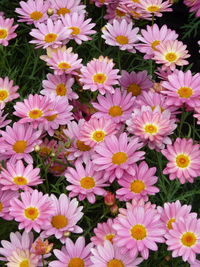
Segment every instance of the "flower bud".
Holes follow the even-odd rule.
[[[112,192],[107,192],[107,193],[104,198],[104,202],[107,206],[111,206],[115,204],[116,201],[115,196]]]

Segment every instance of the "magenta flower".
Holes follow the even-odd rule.
[[[14,19],[12,18],[5,18],[2,16],[0,16],[0,45],[7,46],[9,42],[8,41],[16,37],[18,35],[15,32],[15,31],[18,26],[19,25],[14,25],[13,27]]]

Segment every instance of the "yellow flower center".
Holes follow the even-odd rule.
[[[147,124],[146,126],[145,124],[144,131],[146,132],[153,135],[154,133],[155,135],[158,131],[158,130],[157,126],[156,126],[152,124]]]
[[[122,10],[116,9],[116,11],[115,12],[118,17],[123,17],[127,14],[126,13],[121,11]]]
[[[65,62],[61,62],[58,64],[58,68],[63,69],[67,69],[71,68],[71,65],[69,63]]]
[[[13,182],[18,185],[26,185],[28,182],[26,178],[21,176],[18,176],[13,178]]]
[[[23,140],[18,140],[18,142],[17,140],[13,146],[13,150],[17,153],[24,153],[25,150],[27,146],[27,142]]]
[[[61,96],[65,96],[67,92],[67,90],[66,86],[62,83],[60,85],[59,83],[56,87],[56,91],[57,95]]]
[[[85,189],[90,189],[94,187],[95,185],[95,181],[93,177],[86,176],[88,177],[85,177],[80,180],[80,184],[82,188],[83,187]]]
[[[189,166],[190,164],[190,160],[189,156],[188,156],[184,154],[179,154],[176,158],[176,165],[181,168],[185,168]]]
[[[110,116],[114,117],[121,116],[123,113],[123,111],[121,107],[119,106],[112,106],[109,110],[109,112],[108,112]]]
[[[57,216],[53,216],[51,222],[52,226],[57,229],[60,229],[67,226],[68,222],[68,219],[63,215],[55,215]]]
[[[140,193],[145,189],[145,185],[143,181],[139,180],[133,180],[135,181],[131,182],[131,185],[130,190],[135,193]]]
[[[68,267],[84,267],[85,265],[83,259],[79,258],[71,258],[68,264]]]
[[[97,74],[93,75],[93,81],[97,83],[102,84],[107,80],[107,76],[103,73],[95,73]]]
[[[78,27],[70,27],[68,28],[72,30],[72,34],[71,32],[72,35],[76,35],[80,34],[80,28]]]
[[[54,42],[57,38],[57,34],[51,33],[49,33],[45,35],[44,41],[48,43]]]
[[[3,89],[4,90],[0,90],[0,101],[3,101],[8,98],[9,94],[8,91]]]
[[[38,11],[35,11],[30,14],[30,18],[37,21],[38,20],[42,18],[43,17],[43,13],[42,13]]]
[[[175,218],[171,218],[170,221],[169,219],[166,225],[169,230],[173,229],[172,224],[172,223],[176,221]]]
[[[179,96],[180,97],[185,98],[189,98],[193,93],[193,92],[192,88],[186,87],[180,87],[177,92]]]
[[[105,240],[109,240],[112,244],[113,240],[114,236],[115,238],[115,234],[110,233],[112,234],[107,234],[104,238]]]
[[[96,142],[100,142],[104,140],[104,138],[106,135],[107,134],[103,131],[99,130],[98,131],[94,131],[92,134],[92,139],[96,141]]]
[[[20,263],[19,267],[30,267],[29,262],[29,261],[30,260],[26,259],[24,260]]]
[[[129,41],[127,37],[122,35],[118,35],[115,39],[117,40],[115,41],[122,45],[128,44]]]
[[[118,152],[114,154],[113,153],[112,159],[112,163],[118,165],[122,164],[126,162],[128,158],[127,154],[123,152]]]
[[[50,116],[45,116],[45,118],[49,121],[54,121],[56,118],[58,114],[54,114]]]
[[[196,244],[197,240],[197,239],[196,235],[192,232],[186,232],[182,235],[181,240],[182,244],[187,247],[191,247]]]
[[[147,8],[146,10],[152,13],[156,12],[161,9],[159,8],[161,7],[153,5],[148,7]]]
[[[124,267],[125,266],[121,260],[115,259],[110,260],[107,264],[107,267]]]
[[[8,31],[5,29],[0,29],[0,39],[5,39],[8,35]]]
[[[60,8],[57,12],[58,15],[66,15],[64,14],[70,13],[70,10],[66,8]]]
[[[170,62],[172,62],[176,61],[177,57],[177,56],[174,52],[170,52],[165,55],[165,59]]]
[[[137,18],[141,17],[141,13],[136,12],[134,11],[130,11],[131,14],[134,19],[134,17]]]
[[[39,210],[35,207],[29,207],[25,209],[24,213],[26,218],[27,218],[33,221],[38,218],[39,214]]]
[[[158,40],[156,40],[151,43],[151,47],[155,52],[157,50],[156,45],[157,47],[160,43],[160,41]]]
[[[44,147],[40,147],[39,154],[42,156],[47,156],[51,154],[52,150],[48,147],[42,146]]]
[[[138,0],[132,0],[133,3],[140,3],[140,1]]]
[[[142,240],[147,236],[147,232],[146,228],[142,225],[141,224],[138,224],[134,225],[131,229],[131,235],[134,239],[138,240]]]
[[[78,149],[81,151],[87,151],[91,150],[91,147],[87,145],[85,145],[85,143],[83,141],[77,140],[76,144]]]
[[[34,109],[30,111],[28,115],[31,119],[36,119],[40,118],[43,114],[44,113],[40,110],[38,109]]]
[[[130,84],[127,88],[127,91],[132,93],[133,96],[137,96],[140,95],[142,90],[140,86],[134,83]]]
[[[2,212],[3,208],[3,204],[4,203],[0,202],[0,212]]]

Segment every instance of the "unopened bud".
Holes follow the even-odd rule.
[[[118,208],[117,204],[114,204],[114,205],[110,207],[110,211],[113,215],[117,215],[118,213],[119,208]]]
[[[63,237],[68,237],[72,234],[68,231],[67,231],[66,232],[65,231],[63,235],[65,236]]]
[[[115,196],[112,192],[107,192],[107,193],[104,198],[104,203],[108,206],[113,206],[114,205],[116,201]]]
[[[38,145],[37,144],[34,148],[35,153],[36,152],[39,152],[40,150],[40,146]]]
[[[47,11],[47,13],[50,17],[51,16],[54,14],[54,10],[51,8],[50,7]]]

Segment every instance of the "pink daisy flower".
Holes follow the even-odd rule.
[[[7,46],[8,46],[8,41],[16,37],[18,35],[15,32],[15,31],[18,26],[19,25],[14,25],[13,27],[14,19],[12,18],[5,18],[2,16],[0,16],[0,45]]]
[[[168,0],[167,1],[157,0],[140,0],[138,4],[138,6],[151,16],[153,15],[156,16],[160,17],[162,16],[162,12],[168,12],[172,11],[172,8],[169,7],[173,4]]]
[[[10,200],[16,198],[18,198],[19,194],[18,192],[10,190],[2,191],[2,186],[0,186],[0,218],[2,218],[6,220],[13,220],[13,216],[11,216],[9,212],[10,204]]]
[[[171,139],[167,136],[172,134],[174,130],[177,126],[175,123],[175,119],[172,119],[170,111],[168,110],[161,112],[161,110],[158,106],[153,110],[148,106],[142,106],[141,109],[134,109],[131,119],[127,120],[126,122],[128,126],[127,130],[139,138],[139,140],[148,145],[150,149],[155,149],[159,150],[164,148],[166,144],[171,144]]]
[[[93,245],[92,243],[87,244],[87,246],[86,246],[84,237],[80,236],[76,241],[75,243],[69,238],[67,239],[64,247],[62,247],[61,251],[57,249],[54,249],[54,253],[58,260],[50,262],[49,267],[56,267],[54,266],[61,267],[69,266],[73,267],[77,266],[78,267],[87,267],[91,266],[90,256]]]
[[[91,259],[92,263],[91,267],[97,267],[95,266],[102,267],[112,266],[115,267],[120,267],[124,266],[129,267],[137,267],[143,260],[142,258],[138,258],[129,256],[127,253],[121,253],[120,249],[115,245],[108,241],[105,241],[104,245],[103,246],[99,245],[95,248],[91,249],[92,254]]]
[[[141,94],[143,91],[147,91],[151,88],[153,84],[146,70],[138,72],[137,73],[133,71],[130,73],[124,70],[122,70],[122,75],[120,80],[119,80],[123,90],[125,90],[129,93],[131,92],[133,96],[137,96]]]
[[[118,2],[117,4],[113,4],[112,2],[112,4],[107,6],[106,9],[106,15],[103,17],[111,24],[112,24],[114,19],[118,21],[122,21],[124,19],[129,23],[131,22],[131,18],[130,14],[127,13],[122,11],[119,7]]]
[[[49,221],[48,225],[45,226],[45,231],[42,232],[41,236],[44,237],[48,237],[52,235],[53,235],[63,243],[65,243],[68,237],[70,232],[75,233],[81,233],[84,231],[80,227],[76,225],[78,221],[82,218],[83,214],[81,211],[83,209],[83,205],[78,207],[78,203],[77,199],[73,198],[72,200],[65,195],[66,194],[61,194],[58,200],[55,195],[51,195],[50,198],[53,204],[53,212],[54,213],[49,216]]]
[[[75,54],[68,51],[69,50],[64,51],[58,50],[58,51],[53,54],[52,53],[52,58],[48,58],[46,61],[50,67],[50,68],[54,70],[54,74],[57,75],[68,74],[72,74],[77,75],[77,71],[82,67],[81,61],[82,63],[82,59],[78,59],[78,54]]]
[[[44,182],[39,177],[40,169],[38,168],[33,168],[33,164],[29,164],[25,167],[22,161],[20,160],[13,164],[7,161],[6,168],[3,168],[0,174],[0,183],[2,186],[2,190],[17,190],[32,191],[31,186],[35,186]]]
[[[62,45],[64,40],[66,40],[69,36],[72,30],[68,29],[64,29],[63,26],[62,22],[60,20],[53,22],[50,18],[49,20],[48,18],[47,23],[38,23],[37,28],[38,29],[33,29],[31,30],[30,35],[34,37],[35,39],[29,42],[36,45],[36,48],[40,48],[41,47],[45,49],[48,47],[57,48]]]
[[[89,159],[84,169],[83,162],[79,161],[78,159],[75,163],[75,169],[71,167],[68,167],[66,172],[65,174],[66,180],[71,184],[66,187],[67,191],[72,191],[69,193],[69,197],[73,197],[77,196],[80,201],[84,200],[86,198],[91,204],[95,203],[96,200],[95,195],[97,195],[104,196],[106,192],[104,188],[105,187],[110,185],[105,183],[106,181],[103,177],[104,172],[100,171],[95,171],[95,166]]]
[[[0,109],[4,108],[5,107],[5,103],[9,102],[19,97],[19,93],[18,95],[17,91],[19,87],[17,86],[13,86],[13,80],[9,80],[8,77],[4,77],[6,78],[0,78]]]
[[[1,109],[0,112],[0,129],[4,127],[10,123],[12,121],[10,120],[5,120],[8,114],[3,115],[3,111]]]
[[[65,16],[61,18],[65,29],[68,29],[73,30],[71,31],[69,39],[74,39],[76,43],[80,45],[82,44],[82,41],[87,41],[92,39],[92,38],[88,36],[97,32],[96,31],[91,29],[95,26],[95,23],[90,23],[92,19],[91,18],[86,20],[85,21],[85,16],[83,13],[79,13],[75,12],[74,13],[65,15]]]
[[[43,193],[38,191],[39,190],[34,190],[31,192],[26,191],[20,194],[20,199],[14,198],[16,199],[11,199],[10,204],[10,215],[14,217],[14,218],[19,224],[18,228],[21,230],[21,229],[25,229],[26,232],[30,232],[32,229],[39,233],[47,224],[48,226],[49,218],[53,213],[54,211],[53,209],[52,202],[47,194],[43,195]]]
[[[114,171],[114,177],[117,177],[119,179],[127,172],[133,175],[136,172],[132,164],[138,161],[142,160],[145,153],[144,151],[137,151],[144,145],[139,142],[138,138],[134,138],[128,141],[128,137],[126,133],[122,133],[118,138],[114,135],[106,137],[104,141],[95,147],[94,149],[96,153],[93,157],[93,162],[97,165],[96,170],[99,171],[104,170],[107,172]]]
[[[182,43],[181,41],[175,40],[171,40],[163,42],[157,46],[157,50],[155,50],[153,59],[154,59],[157,64],[163,64],[162,68],[164,69],[169,68],[172,70],[175,70],[177,64],[177,66],[180,66],[187,65],[188,63],[187,59],[186,61],[185,59],[189,57],[188,50],[186,50],[187,46]]]
[[[200,74],[198,73],[194,75],[193,76],[190,70],[189,70],[184,73],[183,71],[179,70],[177,70],[177,71],[167,77],[167,81],[163,81],[161,84],[164,88],[165,89],[160,92],[162,93],[166,95],[167,95],[166,104],[167,105],[174,105],[180,107],[184,104],[185,104],[191,108],[195,108],[194,107],[199,105],[200,91]]]
[[[40,0],[28,0],[27,2],[21,1],[20,0],[19,4],[21,8],[16,8],[15,11],[19,16],[20,19],[17,21],[21,22],[25,22],[28,24],[34,24],[36,27],[38,23],[46,21],[48,18],[47,11],[49,7],[49,3],[48,1]]]
[[[2,136],[0,139],[1,146],[0,151],[0,157],[1,159],[5,159],[9,158],[11,163],[15,163],[17,160],[24,159],[28,164],[33,162],[32,156],[30,154],[34,149],[35,146],[41,143],[39,139],[40,135],[41,135],[41,131],[35,131],[32,126],[33,125],[21,124],[17,122],[18,123],[14,123],[12,128],[9,126],[6,127],[6,131],[1,131]]]
[[[199,158],[200,156],[200,145],[198,144],[193,144],[193,139],[177,138],[173,144],[171,145],[167,145],[167,148],[161,151],[163,155],[167,158],[169,162],[168,162],[166,167],[163,171],[164,174],[169,174],[169,179],[172,180],[178,178],[181,184],[183,184],[187,181],[191,183],[193,183],[195,178],[199,176],[200,176]]]
[[[103,96],[106,92],[109,92],[113,94],[116,90],[112,87],[119,84],[118,80],[120,77],[118,74],[119,70],[117,69],[113,69],[114,65],[113,61],[112,60],[107,58],[107,57],[100,56],[98,59],[94,59],[87,64],[87,66],[83,66],[81,69],[80,79],[79,79],[82,84],[83,82],[83,89],[86,90],[90,90],[93,92],[98,90]]]
[[[134,166],[135,172],[134,176],[129,174],[124,176],[120,179],[119,178],[118,183],[123,187],[116,191],[117,197],[118,197],[120,201],[128,201],[132,199],[137,198],[139,199],[142,198],[146,201],[148,200],[148,195],[154,195],[159,192],[159,189],[155,186],[153,185],[157,182],[158,178],[158,177],[154,176],[156,172],[156,168],[155,167],[151,168],[149,168],[145,161],[142,161],[137,167],[136,163]]]
[[[133,97],[131,93],[128,93],[125,91],[122,92],[119,88],[117,88],[114,93],[115,94],[106,93],[105,97],[100,95],[97,97],[98,103],[92,102],[93,107],[98,111],[91,116],[93,117],[100,118],[102,117],[106,119],[112,119],[112,121],[116,123],[125,122],[131,115],[131,113],[134,107],[134,102],[135,98]]]
[[[169,230],[165,236],[166,240],[167,239],[166,243],[168,246],[168,250],[174,251],[172,253],[172,257],[176,257],[181,256],[184,262],[188,261],[195,262],[196,258],[196,254],[199,254],[200,248],[200,219],[195,218],[188,215],[180,220],[174,223],[173,224],[173,229]]]
[[[93,229],[93,230],[95,234],[96,235],[91,237],[91,241],[96,245],[103,245],[106,240],[110,241],[112,244],[114,238],[116,234],[116,232],[112,226],[113,226],[114,220],[110,218],[107,221],[102,223],[98,223],[96,228]]]
[[[103,27],[102,32],[103,33],[102,38],[105,39],[105,43],[112,46],[118,46],[120,50],[127,50],[132,53],[136,52],[134,48],[135,47],[135,43],[138,42],[138,36],[139,28],[133,28],[133,23],[131,22],[128,23],[124,18],[122,21],[115,20],[114,19],[112,24],[108,23]]]
[[[47,96],[51,94],[68,98],[70,100],[79,98],[78,97],[78,96],[74,91],[73,93],[72,87],[74,83],[74,78],[73,78],[70,76],[66,76],[65,74],[61,75],[54,75],[49,73],[48,75],[47,73],[47,80],[43,80],[42,84],[44,89],[40,91],[40,93]]]
[[[94,118],[96,117],[92,118],[88,121],[85,121],[80,131],[80,141],[84,142],[85,144],[91,146],[89,147],[93,147],[103,141],[105,141],[104,140],[106,136],[110,136],[114,134],[116,134],[116,125],[111,119],[99,118]]]

